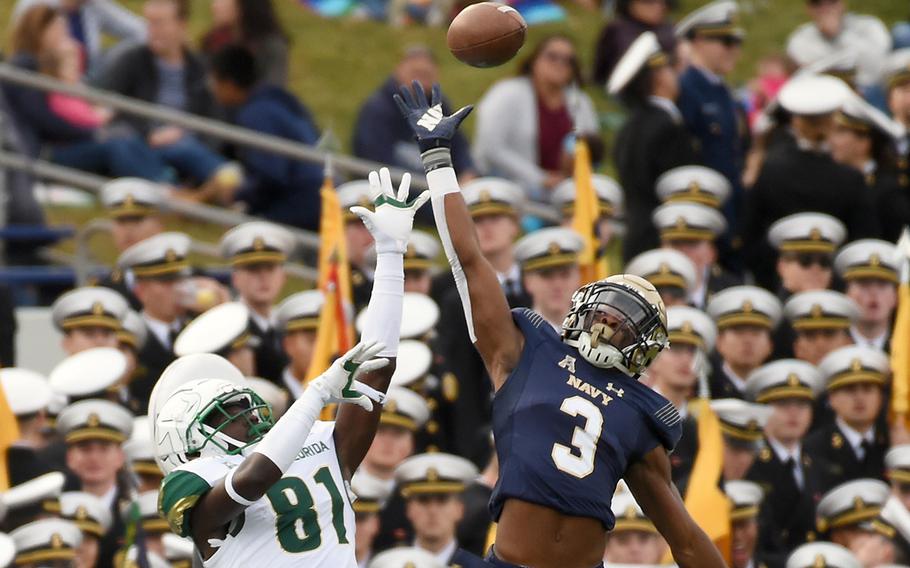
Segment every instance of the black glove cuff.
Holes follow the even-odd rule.
[[[440,168],[449,167],[453,167],[450,148],[446,147],[437,147],[422,152],[421,159],[424,166],[425,172],[430,173],[429,172]]]

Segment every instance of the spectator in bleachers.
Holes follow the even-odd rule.
[[[59,9],[72,36],[80,44],[86,69],[96,67],[103,59],[103,48],[102,35],[111,36],[125,42],[141,41],[145,37],[146,31],[142,20],[129,10],[120,6],[116,0],[18,0],[13,17],[15,22],[32,7],[39,5],[47,5]]]
[[[787,43],[787,53],[799,66],[804,66],[841,51],[849,51],[857,55],[857,83],[862,87],[873,86],[878,82],[886,55],[891,49],[891,37],[883,23],[876,16],[855,14],[847,11],[847,0],[806,0],[807,8],[812,21],[797,28],[790,36]]]
[[[147,0],[142,9],[148,32],[147,40],[120,53],[106,65],[99,79],[99,86],[133,98],[202,116],[213,116],[215,109],[213,98],[207,86],[207,74],[202,60],[188,48],[187,31],[191,3],[187,0]],[[179,127],[130,115],[118,116],[118,122],[145,139],[147,143],[164,162],[176,170],[181,179],[194,186],[219,184],[224,177],[216,175],[227,166],[227,161],[203,143],[199,138]],[[212,192],[229,191],[229,188],[211,188]]]
[[[95,127],[74,125],[53,112],[50,106],[51,93],[12,84],[5,84],[3,88],[16,126],[30,152],[45,154],[53,163],[117,177],[131,176],[160,181],[169,181],[166,167],[143,141],[135,137],[107,137],[104,131]],[[67,46],[72,40],[61,10],[45,5],[38,5],[24,12],[17,20],[12,34],[11,63],[17,67],[30,71],[38,71],[38,62],[46,57],[53,57]]]
[[[288,35],[282,27],[271,0],[213,0],[211,4],[212,26],[203,38],[201,44],[202,51],[210,57],[231,44],[241,44],[252,52],[256,62],[257,74],[263,82],[283,87],[288,86],[290,41]]]
[[[271,85],[258,85],[255,58],[249,50],[241,46],[230,46],[216,54],[212,60],[212,83],[215,96],[219,103],[230,111],[232,123],[265,134],[282,137],[301,144],[314,145],[318,140],[319,132],[310,112],[294,95],[279,87]],[[249,214],[262,216],[274,221],[312,230],[318,229],[320,214],[320,189],[323,177],[321,164],[309,163],[254,148],[240,148],[237,154],[245,172],[245,179],[241,187],[230,196],[230,200],[245,203]]]
[[[476,129],[473,151],[475,162],[482,173],[506,178],[521,184],[531,199],[549,201],[549,192],[568,175],[562,168],[566,140],[574,131],[595,135],[599,129],[597,116],[589,97],[579,89],[583,82],[575,48],[568,36],[554,35],[541,40],[519,68],[519,76],[499,81],[489,89],[478,103]]]
[[[402,85],[410,87],[412,81],[419,81],[427,93],[439,79],[439,70],[437,60],[431,51],[423,46],[413,46],[407,49],[390,77],[369,97],[361,108],[354,128],[353,151],[355,156],[413,171],[421,171],[420,152],[412,133],[406,122],[401,119],[400,113],[393,100],[393,96]],[[453,164],[462,181],[471,175],[474,168],[467,141],[461,133],[457,133],[452,142]],[[448,115],[453,110],[448,101],[443,101],[443,112]]]
[[[602,29],[595,48],[592,80],[599,85],[604,85],[619,60],[634,40],[645,31],[652,31],[657,35],[662,51],[671,54],[675,52],[676,42],[673,27],[668,18],[673,2],[666,0],[620,0],[616,5],[616,17]]]
[[[78,127],[96,128],[105,125],[112,116],[110,112],[102,108],[96,107],[83,99],[61,93],[53,92],[48,94],[48,103],[52,111],[61,118]],[[67,41],[56,51],[45,54],[38,63],[40,71],[45,74],[56,78],[68,84],[75,85],[81,81],[82,71],[81,56],[78,45],[75,41]]]

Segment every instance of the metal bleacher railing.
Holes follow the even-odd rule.
[[[349,178],[366,177],[370,171],[379,169],[383,164],[332,152],[213,120],[84,85],[71,85],[43,75],[0,63],[0,83],[10,83],[43,91],[52,91],[80,97],[94,104],[101,105],[123,113],[170,124],[220,140],[271,152],[307,162],[322,163],[329,161],[334,169]],[[107,180],[101,176],[60,166],[13,151],[0,145],[0,170],[7,168],[26,172],[38,179],[64,184],[96,193]],[[224,226],[233,226],[254,218],[231,210],[171,199],[164,208],[188,218]],[[76,235],[78,247],[76,258],[77,281],[85,283],[90,265],[87,249],[88,239],[99,231],[105,230],[104,224],[94,223],[82,228]],[[542,204],[529,203],[525,212],[549,222],[559,222],[559,216],[555,209]],[[306,249],[318,248],[318,235],[289,226],[297,237],[301,246]],[[295,264],[290,268],[294,275],[313,281],[316,275],[315,268]],[[422,190],[427,188],[423,174],[412,172],[412,187]],[[196,242],[193,248],[206,255],[215,252],[211,244]],[[397,168],[391,168],[392,177],[399,180],[405,171]]]

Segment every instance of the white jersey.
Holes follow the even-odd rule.
[[[265,495],[250,506],[230,524],[227,537],[219,542],[215,554],[203,563],[206,568],[261,566],[272,568],[297,567],[356,568],[354,547],[355,537],[354,513],[346,490],[333,439],[334,422],[316,422],[311,431],[301,452],[285,474]],[[190,513],[196,501],[244,460],[243,456],[221,456],[195,459],[177,468],[163,479],[158,505],[174,532],[182,536],[191,536]]]

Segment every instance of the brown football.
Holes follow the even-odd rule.
[[[511,7],[497,2],[483,2],[468,6],[457,15],[449,26],[447,34],[447,44],[452,54],[461,61],[475,67],[494,67],[509,61],[518,51],[524,43],[527,27],[526,23],[518,11]]]

